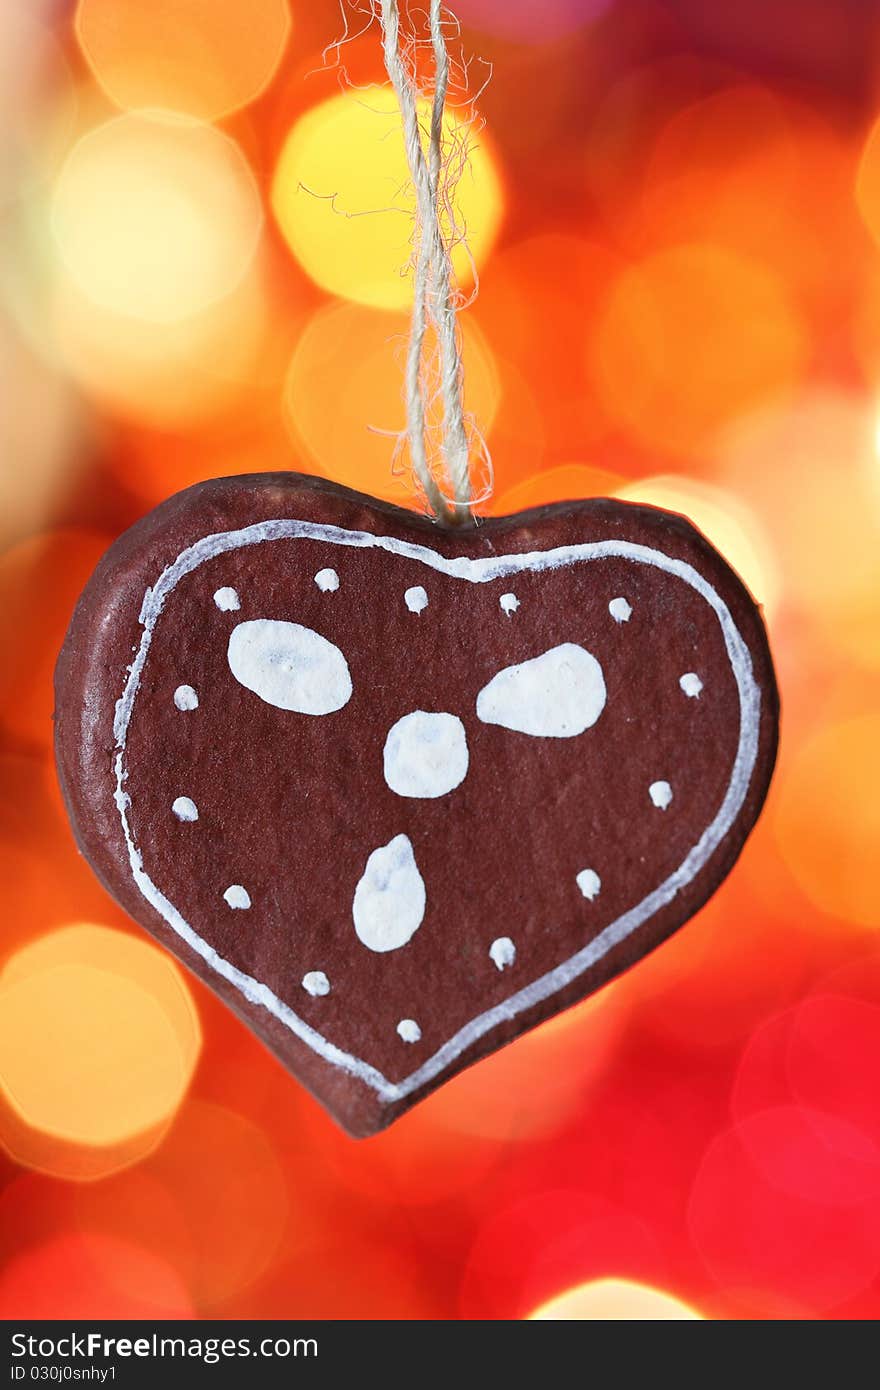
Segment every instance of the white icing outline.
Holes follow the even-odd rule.
[[[757,758],[761,696],[753,675],[751,655],[727,607],[713,587],[690,565],[644,545],[616,540],[583,543],[549,550],[474,559],[462,556],[448,559],[426,546],[387,536],[349,531],[331,525],[286,519],[278,519],[204,537],[187,548],[163,571],[153,589],[147,588],[139,618],[144,630],[115,711],[115,801],[120,817],[134,883],[144,898],[186,944],[251,1003],[263,1007],[328,1063],[339,1067],[371,1087],[383,1104],[398,1101],[429,1083],[473,1043],[497,1026],[559,992],[670,902],[701,871],[732,826],[744,802]],[[465,1024],[416,1070],[399,1082],[390,1082],[378,1069],[335,1045],[307,1024],[266,986],[235,968],[199,935],[148,877],[128,823],[125,750],[134,703],[157,620],[166,599],[181,579],[206,561],[241,547],[275,540],[300,538],[355,548],[377,549],[421,563],[453,578],[479,584],[525,571],[550,570],[596,559],[620,558],[653,566],[686,582],[709,604],[718,619],[740,699],[740,736],[728,786],[718,813],[679,866],[637,905],[626,911],[581,950],[505,1000]]]

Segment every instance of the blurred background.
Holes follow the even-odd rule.
[[[457,0],[477,117],[459,197],[481,292],[463,317],[467,399],[494,458],[493,514],[590,493],[642,499],[688,514],[725,553],[765,608],[783,695],[782,757],[766,811],[730,881],[700,915],[633,973],[454,1081],[378,1139],[351,1142],[211,994],[150,943],[106,896],[75,852],[55,782],[51,751],[51,669],[76,597],[100,554],[124,528],[173,491],[210,476],[294,467],[409,505],[420,505],[391,452],[400,428],[411,222],[400,138],[368,14],[330,0],[4,0],[0,10],[0,877],[3,892],[0,1027],[0,1313],[7,1317],[714,1318],[873,1318],[880,1315],[880,471],[880,12],[858,0],[738,0]],[[452,132],[470,112],[461,98],[447,117]]]

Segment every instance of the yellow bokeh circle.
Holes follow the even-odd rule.
[[[142,939],[97,925],[79,924],[63,927],[22,948],[10,959],[0,979],[0,1092],[17,1117],[29,1127],[81,1146],[112,1146],[170,1119],[186,1093],[200,1049],[201,1033],[193,1002],[179,970],[162,952]]]
[[[312,108],[296,122],[285,141],[273,178],[271,203],[282,234],[304,270],[322,288],[336,295],[378,308],[403,309],[412,301],[410,267],[415,205],[407,166],[397,98],[391,88],[374,86],[362,91],[347,91]],[[466,285],[489,254],[499,228],[504,200],[495,161],[484,138],[458,111],[448,107],[444,119],[444,142],[452,165],[464,164],[453,198],[453,223],[446,230],[464,238],[452,250],[453,269],[460,284]],[[429,114],[429,103],[420,104],[423,125]]]
[[[660,1290],[630,1280],[615,1278],[604,1278],[580,1285],[551,1299],[530,1315],[530,1320],[631,1320],[642,1321],[665,1320],[702,1320],[702,1315],[682,1301]]]
[[[244,276],[254,256],[262,225],[262,206],[253,176],[238,146],[227,136],[204,123],[166,113],[135,113],[118,116],[83,135],[69,153],[54,189],[51,223],[62,264],[79,289],[106,310],[150,322],[173,323],[197,313],[231,292]]]

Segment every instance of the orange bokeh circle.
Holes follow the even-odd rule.
[[[716,245],[696,243],[676,246],[650,254],[623,271],[613,283],[588,347],[590,375],[603,406],[620,427],[642,445],[688,456],[703,450],[720,429],[744,411],[793,387],[805,360],[805,341],[801,323],[780,279],[761,264]]]
[[[292,25],[287,0],[152,0],[146,5],[139,0],[79,0],[74,25],[80,48],[98,83],[118,106],[130,109],[163,108],[181,111],[212,121],[254,100],[269,84],[282,58]]]

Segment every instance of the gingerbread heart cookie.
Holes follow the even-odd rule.
[[[460,1069],[593,991],[648,952],[691,916],[729,872],[761,808],[775,759],[779,702],[761,616],[739,579],[688,521],[655,509],[602,500],[570,503],[455,530],[316,480],[287,473],[210,481],[171,499],[124,534],[102,561],[78,604],[56,671],[56,750],[62,785],[78,843],[121,904],[225,1000],[353,1135],[374,1133]]]

